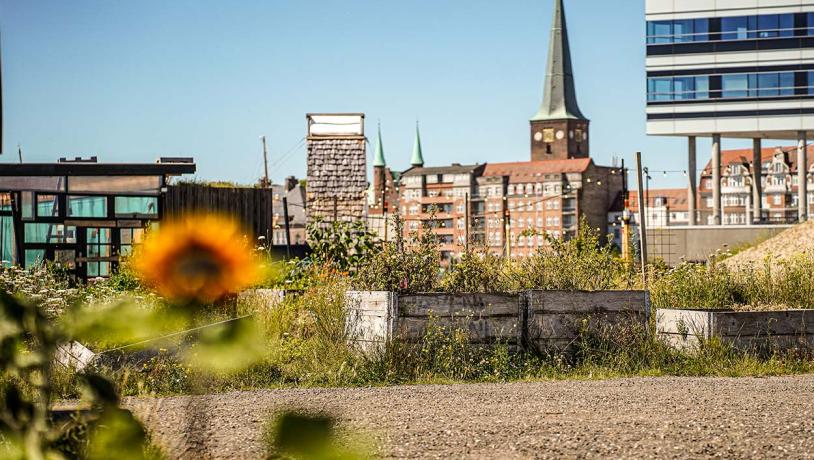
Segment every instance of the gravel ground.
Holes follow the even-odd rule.
[[[563,381],[501,384],[441,385],[360,388],[267,390],[195,397],[129,398],[125,404],[148,425],[154,440],[174,458],[264,458],[261,431],[263,421],[273,412],[287,408],[299,408],[332,414],[342,420],[343,427],[358,431],[376,448],[376,455],[387,458],[573,458],[577,457],[646,458],[702,458],[718,456],[732,458],[814,458],[814,375],[768,378],[639,378],[598,381]],[[198,405],[207,416],[190,421],[186,416],[192,403]]]
[[[802,253],[814,254],[814,221],[796,225],[778,234],[773,237],[722,261],[722,263],[732,268],[762,267],[768,256],[774,266],[778,266],[783,261]]]

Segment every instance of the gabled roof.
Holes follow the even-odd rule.
[[[649,189],[649,199],[646,197],[651,207],[654,205],[656,198],[667,198],[667,208],[672,211],[688,211],[688,190],[685,188],[671,188],[669,189]],[[637,212],[639,208],[638,203],[638,191],[628,191],[628,209],[632,212]]]
[[[402,177],[405,177],[421,175],[444,174],[477,174],[485,165],[467,165],[453,164],[449,166],[431,167],[414,167],[409,169],[401,174]]]
[[[762,148],[761,153],[761,163],[765,163],[772,160],[775,154],[779,152],[786,154],[788,162],[791,167],[791,171],[797,171],[797,146],[784,146],[782,147],[772,147]],[[725,150],[721,152],[721,162],[722,168],[736,164],[744,164],[751,165],[752,161],[752,149],[748,148],[746,149],[739,149]],[[814,144],[807,145],[807,170],[810,170],[812,165],[814,165]],[[712,162],[710,160],[705,166],[702,175],[711,175]]]
[[[592,159],[588,158],[582,158],[578,159],[547,160],[500,163],[487,163],[483,176],[510,176],[510,180],[531,177],[544,174],[582,173],[586,171],[592,163]]]
[[[569,42],[563,0],[555,0],[555,7],[549,44],[547,68],[544,91],[544,100],[538,112],[531,120],[535,121],[571,119],[587,120],[579,108],[577,101]]]

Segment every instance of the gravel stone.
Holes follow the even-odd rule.
[[[376,455],[385,458],[713,458],[814,458],[814,375],[762,378],[685,378],[671,377],[616,379],[600,381],[557,381],[490,384],[427,385],[386,387],[264,390],[192,397],[128,398],[124,404],[145,422],[154,439],[172,458],[259,459],[265,456],[261,426],[274,412],[294,408],[337,416],[343,430],[366,439]],[[193,405],[202,416],[187,417]]]

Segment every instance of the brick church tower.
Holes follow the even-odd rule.
[[[589,121],[582,113],[578,107],[575,88],[563,0],[555,0],[555,8],[550,40],[543,102],[537,114],[530,120],[531,134],[531,161],[589,158],[589,143],[588,139]]]

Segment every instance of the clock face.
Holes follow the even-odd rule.
[[[542,140],[543,139],[543,135],[541,131],[540,133],[539,131],[534,134],[534,140],[538,142]]]
[[[558,132],[557,130],[556,137],[557,139],[562,140],[565,136],[565,135],[564,131],[560,130]]]

